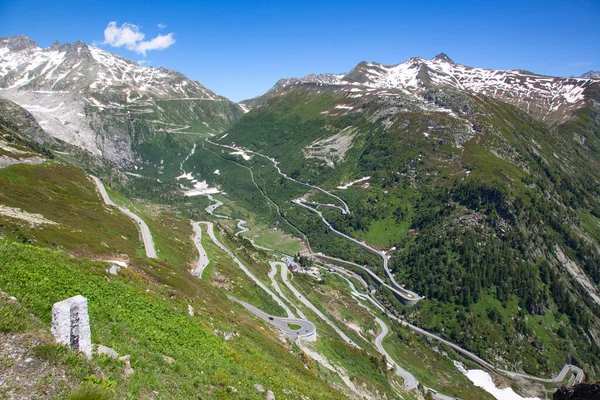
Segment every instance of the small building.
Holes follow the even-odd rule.
[[[301,268],[303,268],[300,265],[291,258],[290,257],[286,257],[284,260],[288,266],[292,271],[292,272],[296,272]]]
[[[368,287],[368,291],[370,294],[374,294],[376,291],[376,287],[371,284],[369,284]]]

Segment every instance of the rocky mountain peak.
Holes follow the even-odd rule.
[[[83,41],[77,41],[72,44],[66,43],[60,47],[60,51],[66,51],[66,57],[73,58],[82,59],[93,60],[93,57],[91,53],[90,49]]]
[[[440,53],[434,57],[431,61],[436,62],[443,62],[451,64],[455,64],[453,60],[448,57],[445,53]]]
[[[61,44],[56,39],[49,48],[50,50],[54,50],[58,51],[61,47]]]
[[[31,39],[23,35],[15,35],[7,41],[8,47],[11,51],[17,51],[24,50],[30,48],[39,48],[37,43]]]
[[[581,78],[592,79],[600,79],[600,71],[593,71],[591,70],[581,75]]]

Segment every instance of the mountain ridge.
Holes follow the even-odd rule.
[[[137,144],[136,132],[167,132],[174,129],[190,131],[192,121],[199,129],[211,132],[219,131],[244,113],[240,106],[224,97],[216,94],[197,82],[176,71],[168,69],[142,66],[135,62],[79,41],[63,44],[56,41],[49,47],[43,49],[25,35],[0,38],[0,95],[21,105],[35,116],[46,131],[55,137],[119,165],[130,165],[141,162],[134,148]]]
[[[595,79],[600,79],[600,71],[595,71],[591,70],[581,75],[580,78]]]
[[[460,90],[483,94],[503,101],[516,106],[533,115],[538,119],[552,123],[562,123],[569,119],[574,112],[581,107],[585,99],[584,92],[596,82],[587,78],[565,78],[540,75],[522,70],[498,70],[472,67],[456,63],[443,52],[428,60],[421,57],[412,57],[402,63],[387,65],[376,62],[362,61],[346,74],[309,74],[302,78],[289,78],[280,80],[268,91],[254,99],[249,99],[241,102],[251,108],[262,104],[267,98],[295,85],[305,84],[328,85],[335,89],[358,92],[360,88],[366,91],[385,90],[395,90],[405,94],[419,95],[431,88],[440,87],[449,87]],[[314,79],[315,76],[327,77],[327,79]]]

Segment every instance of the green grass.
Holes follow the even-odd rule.
[[[134,269],[122,270],[120,276],[108,278],[103,264],[72,258],[55,251],[2,241],[0,245],[0,287],[11,295],[16,295],[25,306],[45,324],[49,323],[51,306],[55,302],[79,293],[88,298],[93,342],[111,346],[121,354],[130,354],[136,373],[126,380],[120,378],[122,371],[108,361],[98,360],[100,367],[115,377],[116,391],[135,397],[145,397],[154,390],[168,398],[191,398],[209,394],[215,398],[260,398],[253,385],[259,383],[281,396],[284,388],[291,390],[295,398],[300,393],[316,398],[338,398],[342,397],[304,368],[302,362],[282,346],[275,335],[261,333],[246,315],[208,285],[198,281],[170,279],[162,280],[167,286],[152,284],[148,278]],[[146,268],[155,272],[154,279],[162,279],[160,275],[175,276],[179,273],[177,268],[156,261]],[[240,338],[228,344],[213,333],[213,327],[240,332]],[[197,312],[196,318],[187,315],[187,304],[192,304]],[[177,362],[172,366],[162,360],[162,355],[173,357]],[[237,394],[231,392],[232,385],[238,390]],[[55,350],[47,349],[46,353],[51,354]]]
[[[67,400],[114,400],[116,397],[108,390],[97,385],[87,384],[81,386],[76,389],[68,396]]]
[[[433,346],[419,336],[406,329],[383,319],[390,328],[390,332],[383,342],[384,348],[399,365],[408,370],[424,385],[448,396],[455,396],[465,400],[474,400],[493,399],[493,397],[482,389],[476,387],[453,365],[452,360],[439,351],[439,346]],[[438,349],[437,353],[432,348]]]
[[[10,300],[6,297],[0,295],[0,333],[20,333],[39,330],[43,328],[43,326],[39,320],[34,317],[24,309],[17,302]]]
[[[32,243],[42,246],[65,249],[75,254],[90,256],[94,255],[115,256],[119,254],[134,254],[142,249],[136,226],[131,220],[116,209],[105,207],[93,183],[79,169],[56,162],[47,162],[41,165],[15,165],[0,169],[0,204],[15,208],[19,208],[26,212],[39,214],[60,225],[40,225],[33,227],[25,221],[0,215],[0,233],[17,241]]]
[[[117,191],[107,187],[107,191],[112,200],[117,204],[124,206],[139,216],[146,222],[150,229],[157,251],[157,256],[161,259],[179,267],[185,270],[191,269],[197,261],[198,255],[197,250],[193,242],[193,230],[190,221],[176,213],[173,207],[157,205],[149,202],[136,199],[129,199]]]
[[[289,329],[295,330],[299,330],[303,327],[301,325],[290,323],[287,324],[287,325]]]
[[[581,225],[585,232],[589,235],[595,240],[600,243],[600,219],[591,214],[591,213],[582,209],[578,210],[578,215],[581,221]]]

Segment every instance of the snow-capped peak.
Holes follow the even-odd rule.
[[[18,36],[11,38],[0,38],[0,88],[23,90],[43,90],[50,91],[63,90],[85,91],[92,95],[101,93],[104,98],[109,91],[112,102],[125,103],[135,98],[200,98],[210,100],[223,100],[219,97],[198,83],[187,78],[180,73],[163,68],[146,67],[98,48],[89,46],[80,41],[69,44],[53,43],[50,47],[43,49],[24,36]]]
[[[594,79],[600,79],[600,71],[593,71],[591,70],[581,75],[581,78]]]
[[[95,154],[121,162],[132,162],[131,150],[127,144],[129,138],[124,132],[116,150],[111,141],[97,138],[98,134],[106,134],[101,122],[105,115],[119,115],[121,121],[128,121],[142,115],[161,125],[156,129],[165,130],[161,117],[165,116],[169,123],[195,120],[199,120],[207,126],[206,119],[220,126],[227,124],[232,115],[243,112],[239,107],[194,81],[175,71],[159,68],[141,66],[135,62],[81,42],[61,44],[56,41],[48,48],[41,48],[26,36],[16,36],[11,38],[0,38],[0,96],[10,99],[31,112],[38,120],[43,128],[53,136],[85,149]],[[223,107],[208,105],[207,101],[223,102]],[[169,101],[169,107],[160,107],[159,102]],[[205,111],[214,108],[221,109],[218,113]]]
[[[433,62],[442,62],[451,64],[455,64],[453,60],[448,57],[445,53],[440,53],[430,60]]]
[[[590,79],[548,77],[520,70],[497,70],[471,67],[456,63],[445,54],[441,53],[429,60],[419,57],[413,57],[400,64],[386,65],[375,62],[362,62],[345,75],[330,75],[335,78],[325,80],[314,79],[319,75],[308,75],[304,78],[281,81],[273,88],[277,91],[294,84],[308,84],[321,83],[330,85],[362,87],[366,89],[395,90],[419,96],[424,91],[434,87],[450,87],[463,91],[482,94],[513,104],[541,119],[553,118],[558,113],[561,120],[571,111],[579,107],[585,99],[584,93],[587,87],[594,82]],[[585,78],[594,78],[586,74]]]

